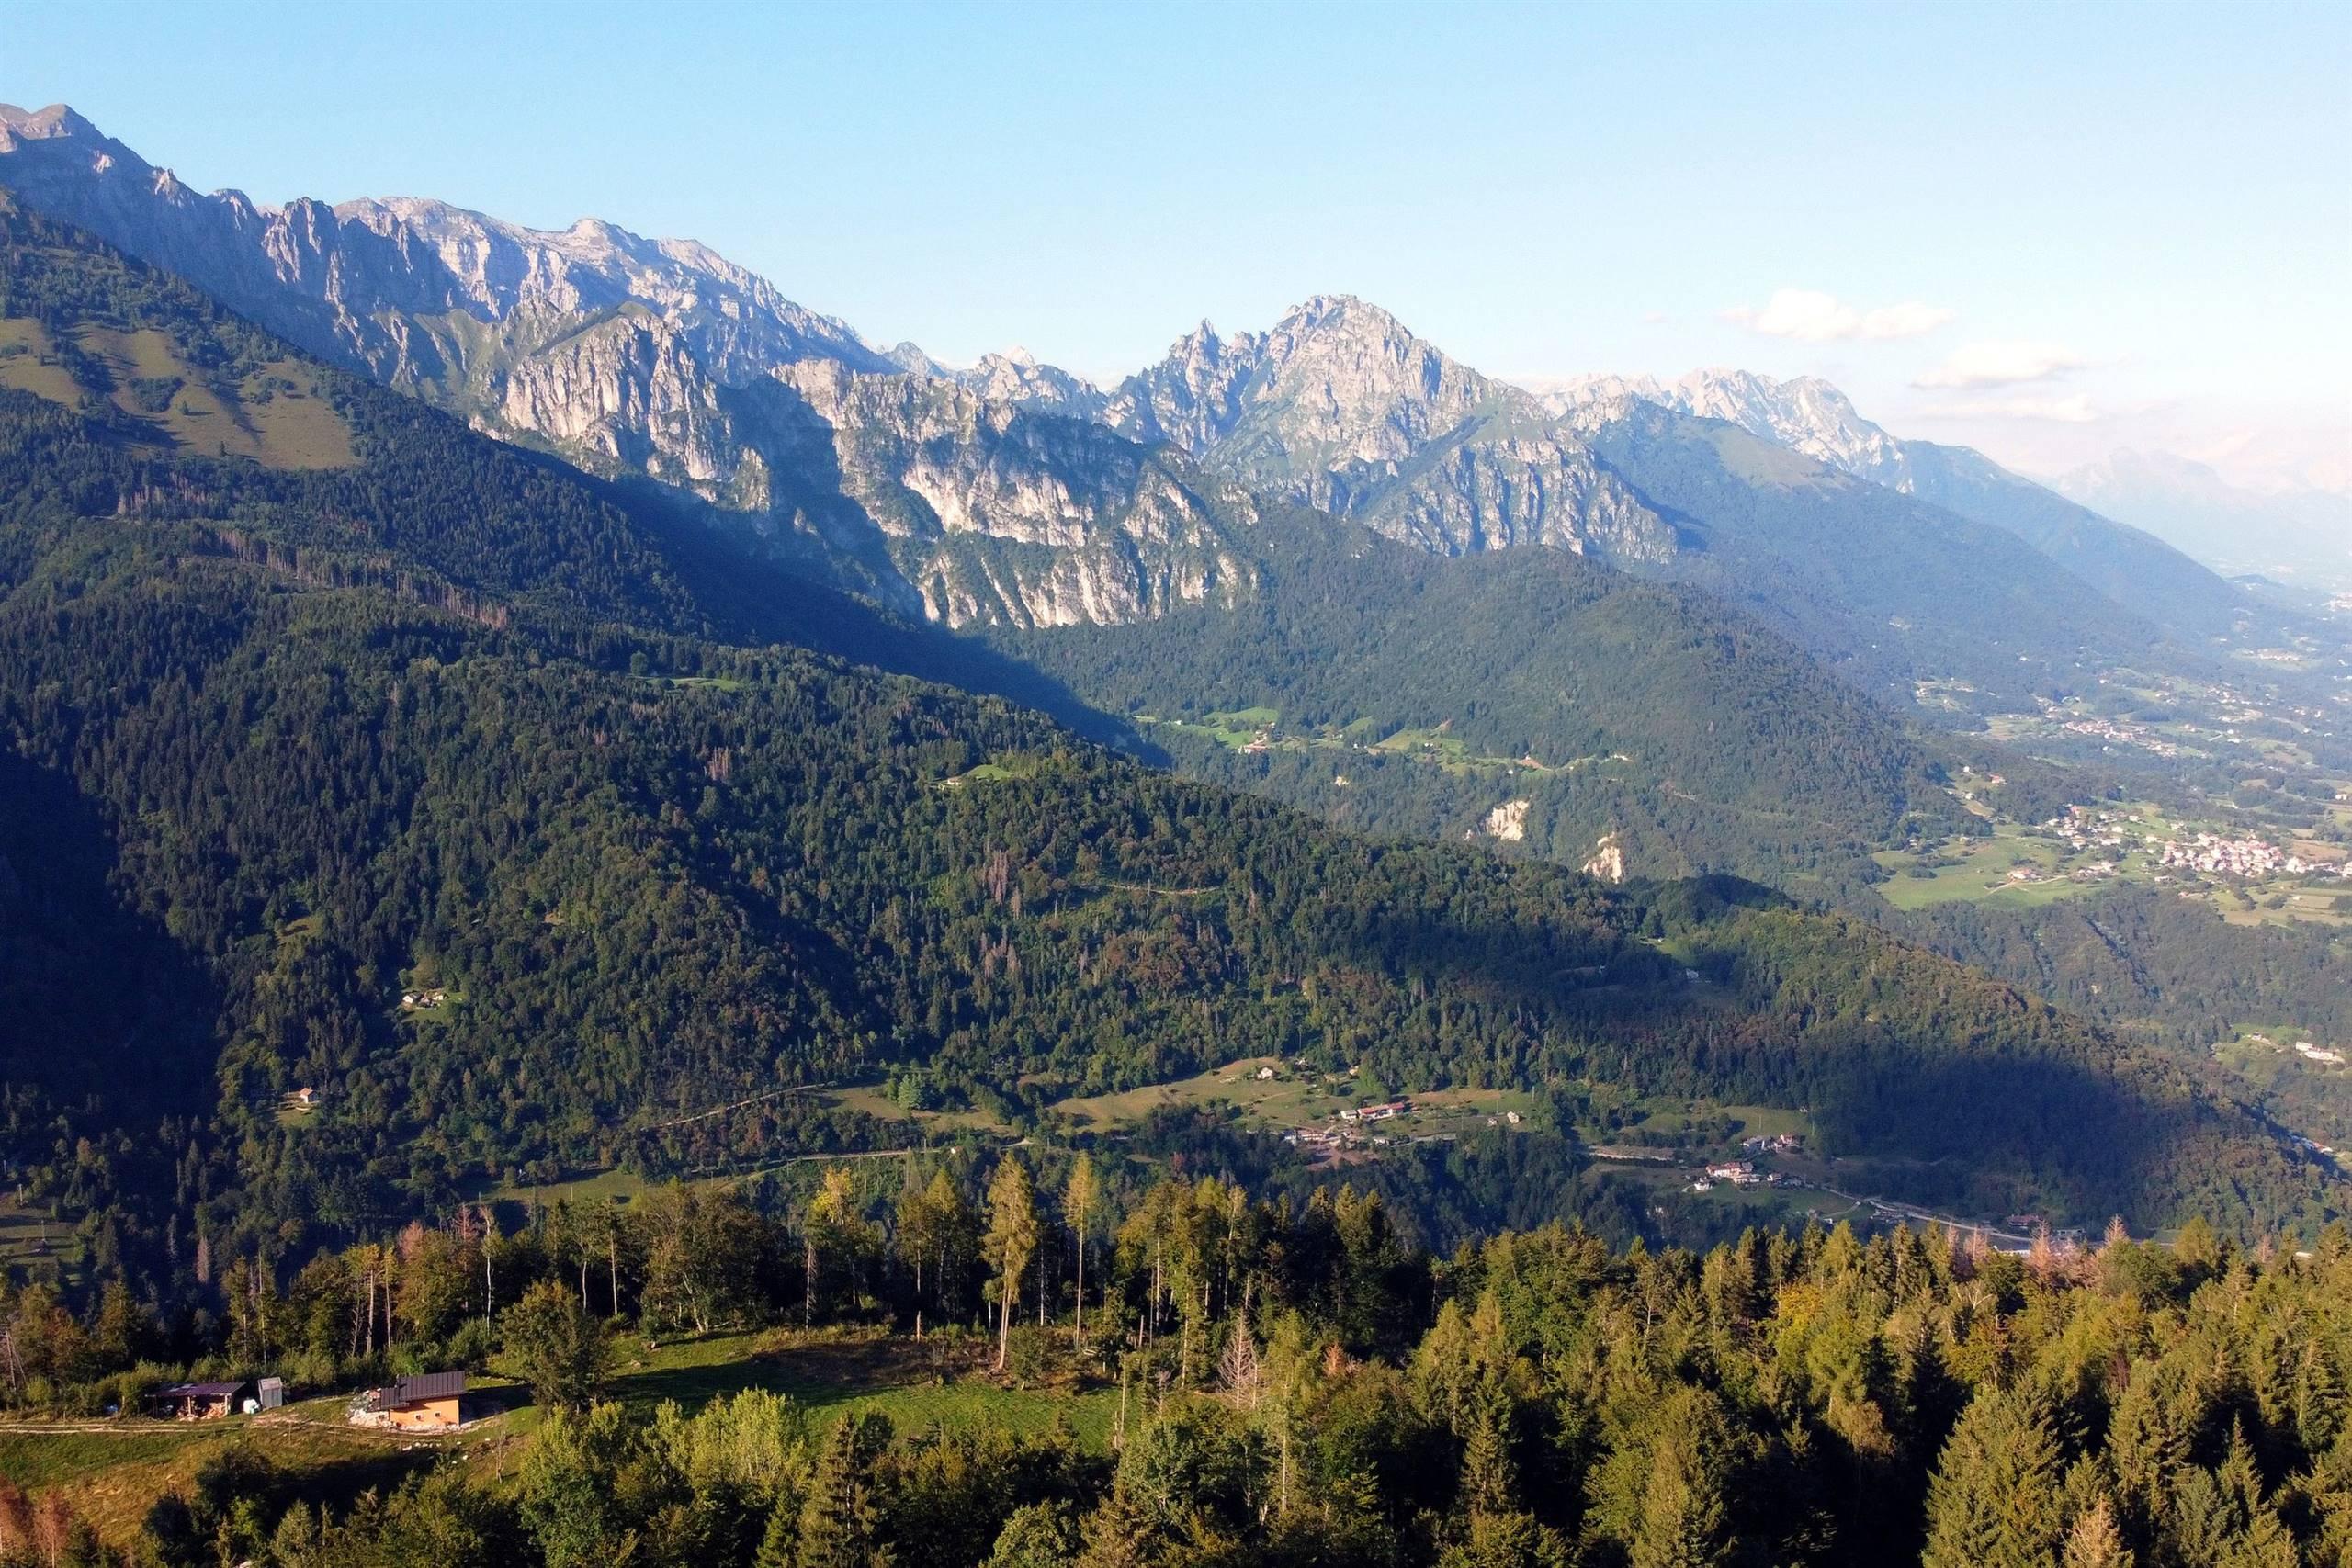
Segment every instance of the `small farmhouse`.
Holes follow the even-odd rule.
[[[405,1377],[365,1393],[351,1413],[355,1423],[410,1431],[450,1429],[461,1425],[465,1374],[453,1371]]]

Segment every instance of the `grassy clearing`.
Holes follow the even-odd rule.
[[[1390,728],[1366,717],[1317,730],[1283,731],[1279,710],[1261,706],[1205,713],[1192,718],[1172,718],[1148,714],[1136,714],[1137,722],[1214,741],[1235,750],[1367,752],[1418,759],[1453,773],[1575,771],[1631,761],[1623,754],[1581,758],[1555,767],[1523,758],[1508,758],[1476,751],[1449,732],[1449,727]]]
[[[598,1207],[632,1201],[648,1187],[642,1177],[616,1169],[586,1172],[555,1182],[532,1184],[511,1182],[485,1190],[475,1200],[500,1205],[515,1205],[526,1211],[533,1207],[550,1207],[560,1201],[574,1209]]]
[[[2030,908],[2080,895],[2106,884],[2100,880],[2072,880],[2067,870],[2101,857],[2094,855],[2070,855],[2064,842],[2030,834],[2015,823],[1997,824],[1989,839],[1955,839],[1939,847],[1930,856],[1883,850],[1873,856],[1878,864],[1896,874],[1876,886],[1881,896],[1897,909],[1910,910],[1957,899],[1970,899],[1999,907]],[[2117,880],[2131,880],[2132,873],[2151,870],[2146,855],[2136,851],[2120,858]],[[1951,860],[1954,863],[1929,867],[1925,877],[1907,874],[1929,858]],[[2012,881],[2010,872],[2026,868],[2043,880]]]
[[[0,1196],[0,1265],[30,1266],[49,1261],[71,1275],[83,1262],[83,1247],[72,1225],[56,1220],[45,1212],[20,1203],[12,1196]]]
[[[1157,1110],[1229,1102],[1238,1109],[1244,1125],[1282,1128],[1330,1122],[1342,1107],[1390,1098],[1385,1089],[1355,1079],[1333,1082],[1301,1075],[1274,1057],[1250,1057],[1175,1082],[1104,1094],[1068,1098],[1051,1108],[1088,1130],[1105,1131],[1136,1123]],[[1379,1134],[1396,1139],[1455,1134],[1487,1123],[1514,1112],[1531,1126],[1541,1106],[1535,1096],[1518,1090],[1456,1088],[1409,1094],[1413,1111],[1376,1124]],[[1271,1066],[1278,1076],[1261,1079],[1257,1073]]]
[[[357,461],[347,426],[321,392],[310,369],[294,362],[282,360],[269,363],[240,384],[241,415],[253,434],[256,458],[271,467],[304,468],[350,467]]]
[[[32,1493],[56,1489],[113,1544],[128,1547],[157,1497],[189,1487],[203,1464],[232,1444],[246,1444],[283,1470],[300,1475],[303,1495],[341,1506],[369,1487],[389,1490],[411,1472],[454,1452],[510,1461],[515,1440],[527,1441],[545,1417],[508,1379],[470,1378],[469,1386],[506,1404],[463,1435],[437,1439],[389,1436],[346,1426],[345,1394],[309,1400],[264,1416],[186,1424],[130,1419],[84,1430],[78,1423],[41,1431],[34,1422],[0,1429],[0,1475]],[[772,1330],[714,1336],[648,1348],[634,1337],[624,1338],[608,1395],[640,1409],[673,1401],[689,1412],[748,1388],[781,1393],[803,1408],[819,1429],[844,1413],[878,1412],[906,1430],[993,1423],[1019,1432],[1042,1433],[1067,1420],[1082,1445],[1105,1450],[1117,1404],[1116,1391],[1002,1387],[976,1372],[989,1348],[979,1338],[951,1332],[920,1345],[899,1337]]]
[[[75,346],[106,363],[115,383],[111,400],[119,410],[144,424],[157,443],[199,455],[246,457],[271,467],[295,468],[348,467],[356,461],[348,427],[324,397],[311,368],[294,360],[272,360],[232,386],[214,381],[185,362],[169,334],[153,328],[128,332],[85,327],[73,337]],[[56,346],[37,321],[15,318],[0,322],[0,383],[73,406],[87,391],[56,355]]]
[[[29,319],[0,319],[0,387],[29,392],[54,401],[72,405],[78,400],[81,389],[66,367],[55,359],[55,346],[40,322]]]
[[[1039,770],[1039,763],[1036,758],[1008,754],[978,764],[962,774],[939,781],[936,787],[943,789],[956,789],[974,784],[999,783],[1028,779],[1035,776]]]
[[[994,1115],[978,1109],[949,1111],[908,1111],[890,1099],[882,1085],[854,1085],[831,1092],[826,1098],[831,1104],[886,1122],[910,1122],[926,1135],[970,1131],[1010,1136],[1012,1130]]]
[[[1305,1080],[1275,1057],[1250,1057],[1175,1082],[1104,1094],[1067,1098],[1050,1108],[1089,1128],[1101,1130],[1136,1123],[1156,1110],[1204,1105],[1219,1100],[1229,1100],[1241,1110],[1244,1119],[1256,1124],[1288,1125],[1327,1117],[1355,1098],[1320,1092],[1321,1085]],[[1272,1066],[1279,1076],[1267,1081],[1256,1077],[1261,1068]]]

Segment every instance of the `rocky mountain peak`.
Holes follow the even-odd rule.
[[[13,105],[0,104],[0,132],[31,141],[74,139],[96,141],[106,140],[88,120],[63,103],[55,103],[36,111],[28,111]]]

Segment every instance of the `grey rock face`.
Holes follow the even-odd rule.
[[[945,373],[958,383],[986,398],[1027,408],[1047,410],[1082,418],[1097,418],[1106,403],[1105,395],[1089,381],[1055,367],[1042,364],[1024,350],[1016,349],[1007,354],[989,354],[968,371]]]
[[[1667,384],[1647,377],[1593,376],[1579,378],[1544,395],[1547,406],[1560,412],[1628,395],[1700,417],[1720,419],[1847,472],[1908,491],[1910,474],[1901,442],[1859,414],[1842,390],[1815,377],[1782,381],[1742,369],[1701,369]]]
[[[0,176],[30,205],[183,276],[311,351],[436,403],[492,434],[544,446],[600,472],[645,474],[737,513],[752,532],[800,550],[812,541],[871,590],[948,623],[1118,621],[1250,588],[1251,570],[1229,533],[1255,520],[1247,498],[1086,421],[1103,404],[1099,389],[1023,354],[989,356],[970,371],[947,370],[910,344],[879,354],[843,323],[797,306],[763,279],[692,241],[650,240],[593,219],[559,232],[533,231],[436,201],[401,198],[260,207],[235,191],[201,196],[62,106],[35,113],[0,107]]]
[[[1029,626],[1130,621],[1204,600],[1228,604],[1255,587],[1255,574],[1240,534],[1258,519],[1251,501],[1177,457],[1154,453],[1092,423],[1045,414],[940,379],[861,375],[836,364],[810,361],[777,368],[763,413],[778,470],[803,477],[830,472],[828,491],[794,497],[797,503],[837,515],[846,512],[880,535],[898,570],[930,616],[957,627],[976,622]]]

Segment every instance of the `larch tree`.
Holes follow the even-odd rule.
[[[1009,1152],[1000,1160],[987,1199],[986,1256],[997,1277],[1000,1337],[996,1369],[1002,1371],[1008,1361],[1011,1321],[1019,1308],[1020,1282],[1037,1249],[1039,1226],[1034,1182],[1018,1155]]]
[[[1072,1168],[1064,1196],[1065,1219],[1076,1235],[1076,1310],[1073,1330],[1073,1348],[1082,1347],[1085,1292],[1085,1269],[1090,1223],[1101,1199],[1100,1183],[1090,1156],[1080,1153]]]

